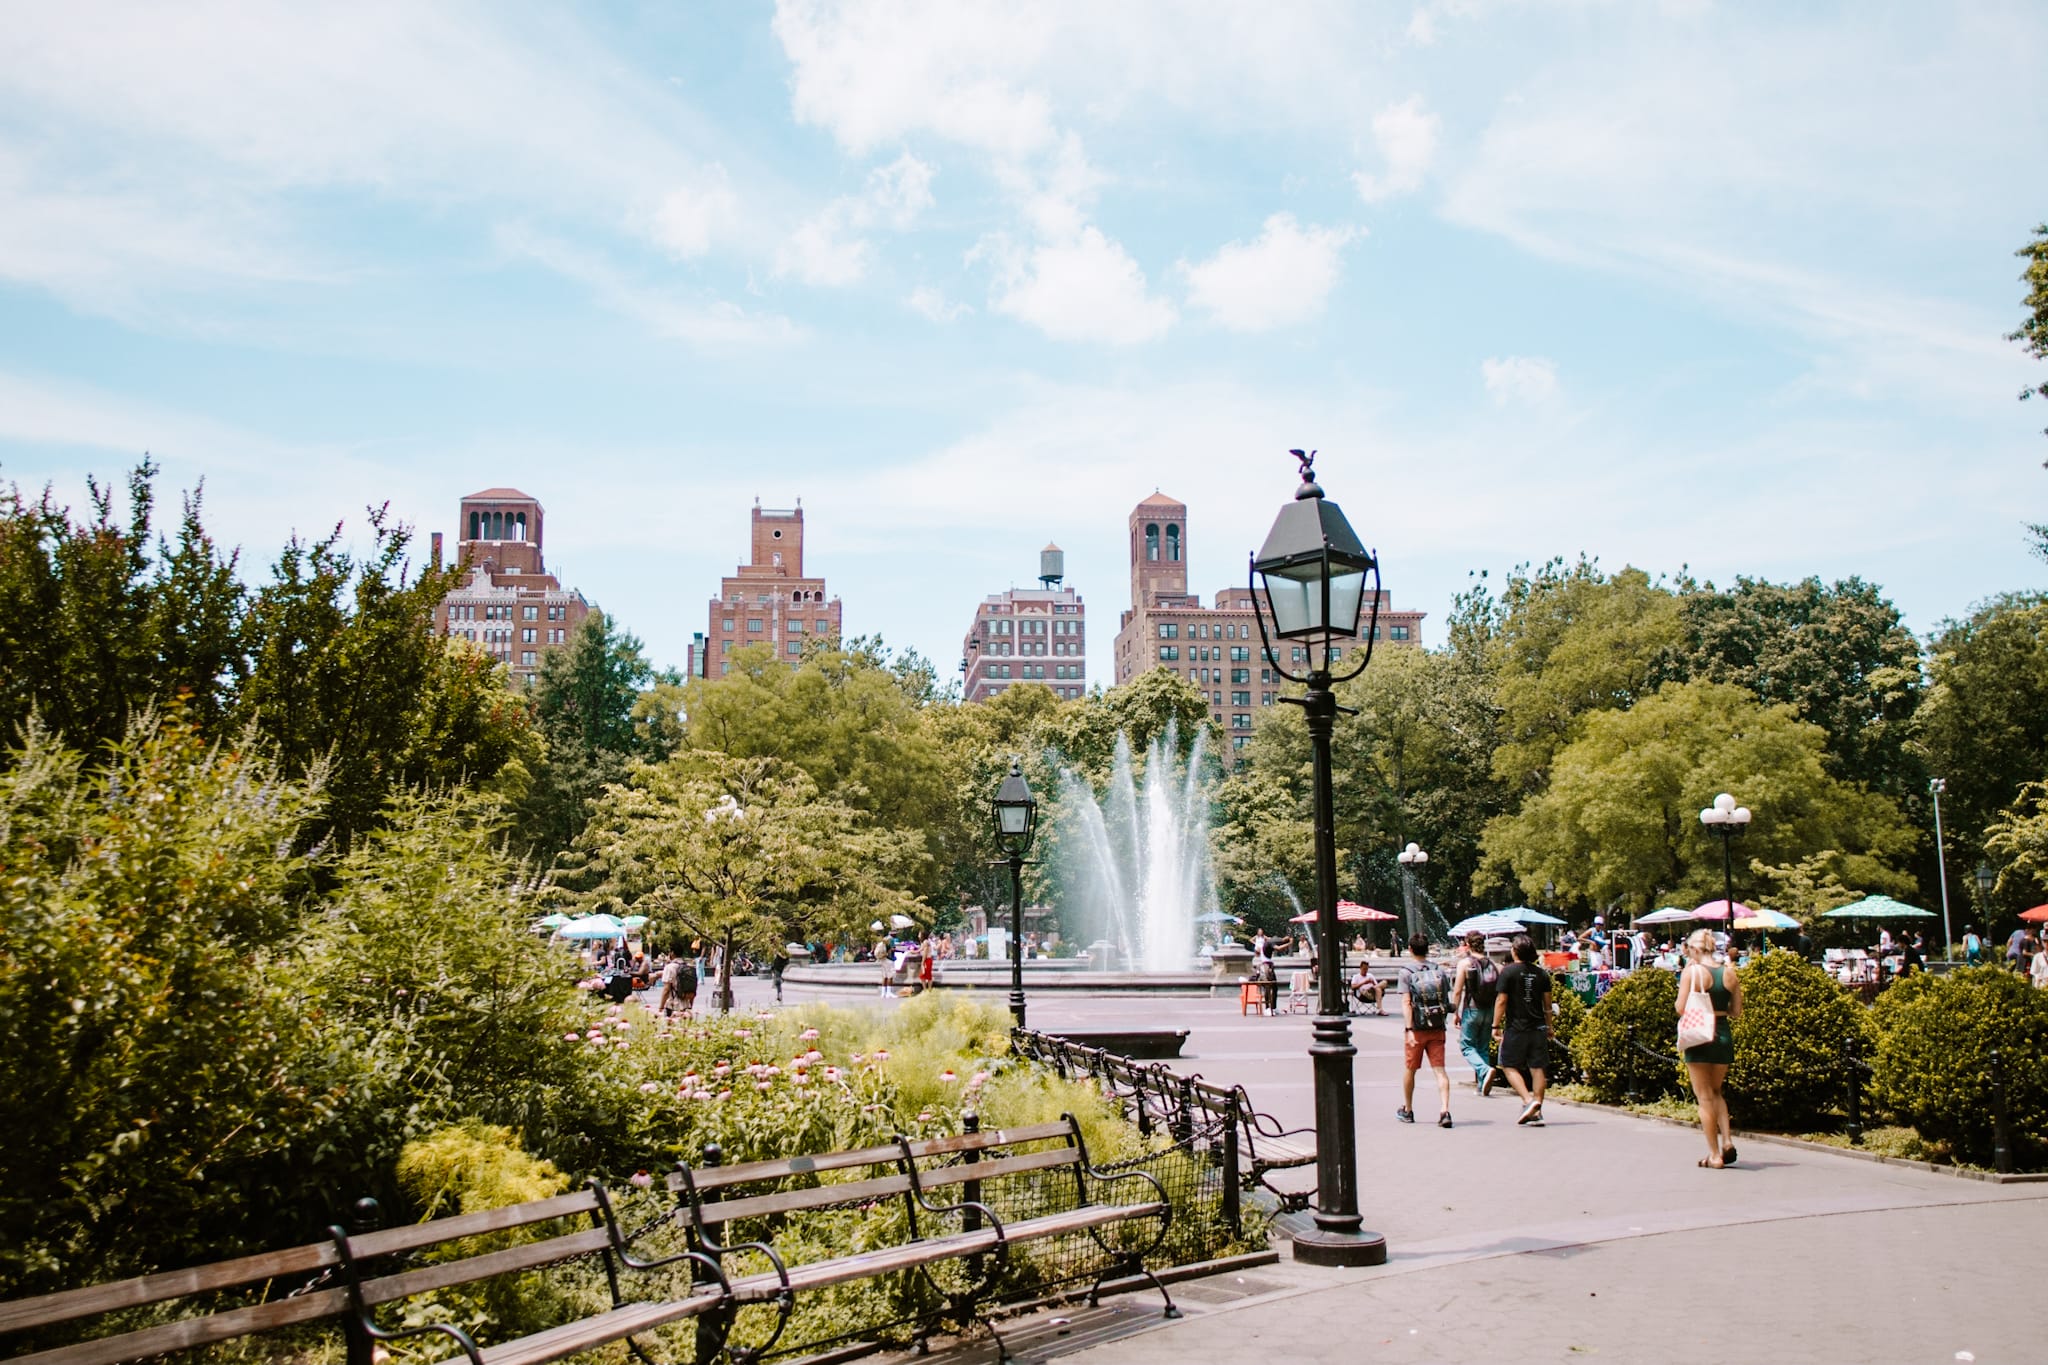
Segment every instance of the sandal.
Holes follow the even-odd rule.
[[[1723,1163],[1709,1158],[1702,1158],[1696,1163],[1700,1168],[1717,1170],[1723,1168]]]
[[[1732,1145],[1722,1149],[1722,1160],[1724,1165],[1734,1165],[1737,1161],[1737,1149]]]

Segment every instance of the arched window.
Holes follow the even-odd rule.
[[[470,511],[468,524],[469,534],[468,539],[473,540],[480,539],[480,517],[478,512]]]
[[[1181,528],[1177,525],[1169,525],[1166,529],[1169,562],[1178,562],[1182,559],[1181,548]]]
[[[516,514],[516,529],[515,538],[523,543],[527,537],[527,518],[525,512]]]
[[[1156,562],[1160,559],[1159,527],[1155,524],[1148,524],[1145,529],[1145,560]]]

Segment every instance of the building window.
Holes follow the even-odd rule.
[[[1409,627],[1397,625],[1391,627],[1391,639],[1398,641],[1406,641],[1409,637]]]
[[[723,618],[722,623],[722,627],[723,631],[730,632],[734,630],[735,622],[734,618]]]
[[[733,642],[730,640],[724,640],[720,642],[721,644],[721,654],[730,655]]]
[[[1232,746],[1234,750],[1241,750],[1245,748],[1250,736],[1241,734],[1232,736]]]
[[[787,626],[788,630],[794,634],[804,633],[804,622],[800,619],[793,618],[788,621]]]
[[[1261,706],[1271,706],[1274,702],[1274,694],[1270,691],[1261,693]]]
[[[749,618],[747,624],[748,631],[753,632],[759,632],[763,630],[763,620],[760,618]]]
[[[1179,628],[1178,623],[1161,623],[1158,627],[1158,636],[1163,639],[1171,639],[1178,638]]]
[[[1250,657],[1248,646],[1239,645],[1230,647],[1230,658],[1232,662],[1248,662]]]
[[[1179,651],[1177,646],[1160,646],[1159,651],[1159,658],[1163,661],[1177,661],[1179,657]]]
[[[1232,691],[1231,696],[1231,702],[1232,706],[1247,707],[1251,706],[1251,695],[1249,691]]]
[[[523,651],[521,657],[522,666],[531,667],[536,663],[536,653],[533,651]]]
[[[537,636],[537,630],[533,628],[523,628],[521,634],[522,642],[530,644],[536,642]]]
[[[814,623],[816,632],[822,634],[830,634],[830,623],[827,619],[819,618]]]
[[[1155,524],[1148,524],[1144,529],[1145,559],[1152,562],[1158,561],[1160,556],[1159,527]]]
[[[1169,562],[1180,562],[1182,557],[1181,548],[1181,528],[1177,525],[1169,525],[1166,529]]]
[[[531,621],[538,619],[539,607],[534,605],[529,605],[522,608],[522,619]]]
[[[1232,715],[1231,726],[1233,730],[1249,730],[1251,723],[1251,717],[1249,713],[1237,712]]]
[[[802,641],[791,640],[786,643],[786,652],[791,655],[797,655],[801,653],[802,649]]]

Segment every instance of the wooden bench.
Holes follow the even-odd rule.
[[[601,1183],[582,1191],[487,1211],[353,1235],[336,1226],[324,1242],[0,1304],[0,1335],[60,1327],[119,1311],[190,1299],[200,1307],[222,1292],[305,1281],[299,1289],[280,1297],[36,1351],[15,1357],[9,1365],[114,1365],[325,1320],[341,1322],[351,1365],[371,1365],[382,1342],[433,1334],[447,1336],[473,1365],[538,1365],[713,1310],[727,1297],[715,1263],[695,1250],[649,1262],[632,1256]],[[603,1257],[613,1300],[612,1310],[489,1348],[479,1348],[463,1329],[445,1325],[385,1329],[377,1323],[376,1310],[412,1296],[539,1268],[588,1255]],[[423,1252],[468,1238],[584,1217],[592,1226],[523,1243],[387,1273],[376,1273],[377,1261],[402,1254]],[[705,1283],[678,1300],[628,1303],[620,1295],[619,1269],[649,1270],[686,1259],[703,1271]]]
[[[1089,1161],[1079,1124],[1067,1114],[1058,1122],[983,1131],[826,1154],[725,1166],[714,1146],[700,1166],[680,1166],[668,1179],[686,1214],[694,1243],[719,1267],[738,1252],[751,1251],[767,1259],[771,1268],[729,1279],[723,1301],[706,1316],[703,1330],[726,1336],[740,1307],[773,1304],[778,1316],[766,1343],[748,1349],[747,1359],[766,1353],[781,1338],[798,1293],[860,1279],[919,1270],[953,1259],[968,1262],[973,1282],[962,1292],[938,1289],[947,1311],[980,1321],[977,1305],[1014,1246],[1085,1231],[1111,1259],[1089,1290],[1089,1303],[1096,1303],[1103,1283],[1120,1274],[1143,1275],[1160,1291],[1168,1318],[1179,1314],[1162,1284],[1143,1261],[1162,1241],[1172,1218],[1170,1205],[1159,1182],[1146,1172],[1101,1173]],[[900,1199],[911,1236],[897,1245],[791,1266],[774,1248],[774,1231],[795,1216],[857,1202],[873,1203]],[[1072,1180],[1072,1208],[1005,1223],[980,1198],[988,1182],[1045,1175]],[[1135,1204],[1097,1204],[1090,1199],[1088,1184],[1131,1180],[1150,1186],[1150,1198]],[[1156,1218],[1157,1234],[1143,1248],[1113,1248],[1100,1234],[1112,1224]],[[915,1329],[922,1347],[938,1314],[921,1315]],[[959,1202],[938,1204],[929,1195],[960,1188]],[[851,1173],[857,1178],[822,1181],[820,1175]],[[752,1240],[728,1240],[760,1231]]]

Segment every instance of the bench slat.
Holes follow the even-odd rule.
[[[595,1228],[576,1233],[369,1280],[362,1285],[363,1301],[369,1307],[436,1290],[489,1278],[495,1275],[531,1269],[607,1247],[610,1240],[606,1228]]]
[[[743,1183],[784,1179],[796,1175],[847,1169],[861,1166],[893,1163],[900,1158],[901,1149],[892,1144],[842,1152],[752,1162],[731,1166],[691,1167],[691,1176],[695,1187],[701,1192]],[[665,1179],[670,1192],[680,1193],[683,1187],[681,1176],[673,1172]]]
[[[236,1338],[279,1327],[340,1315],[347,1307],[346,1291],[334,1289],[181,1321],[14,1358],[7,1365],[115,1365]]]
[[[1166,1207],[1157,1202],[1135,1205],[1092,1205],[1021,1222],[1005,1228],[1006,1238],[1015,1241],[1034,1240],[1141,1217],[1155,1216]]]
[[[487,1365],[540,1365],[701,1313],[717,1306],[722,1296],[716,1288],[673,1302],[632,1304],[510,1342],[484,1349],[481,1354]]]
[[[963,1163],[920,1172],[920,1184],[927,1189],[1079,1164],[1080,1151],[1072,1146],[969,1164]]]
[[[903,1195],[911,1189],[908,1178],[901,1174],[778,1192],[774,1194],[738,1198],[699,1205],[704,1223],[721,1223],[741,1218],[820,1208],[847,1202],[887,1198]]]
[[[990,1129],[975,1133],[911,1142],[910,1147],[913,1156],[921,1158],[1050,1139],[1070,1137],[1073,1129],[1063,1120],[1009,1129]]]
[[[583,1190],[539,1200],[414,1224],[378,1230],[349,1238],[351,1252],[358,1260],[433,1245],[458,1239],[596,1211],[598,1205],[593,1191]]]
[[[991,1250],[997,1244],[993,1228],[899,1245],[789,1268],[789,1283],[792,1290],[810,1289],[875,1276],[939,1260]],[[781,1278],[771,1271],[750,1276],[731,1282],[735,1298],[742,1302],[757,1302],[775,1297],[782,1289]]]
[[[0,1334],[59,1323],[123,1308],[141,1306],[169,1299],[310,1272],[335,1263],[337,1256],[332,1243],[316,1243],[222,1262],[53,1293],[0,1305]]]

